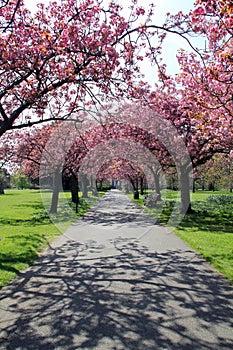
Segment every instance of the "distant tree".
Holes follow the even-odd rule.
[[[212,159],[202,166],[198,168],[197,175],[197,181],[203,189],[226,189],[232,192],[233,188],[233,159],[232,155],[216,154]]]
[[[143,193],[143,185],[144,175],[142,170],[134,163],[124,159],[117,159],[113,158],[108,162],[103,164],[99,170],[97,177],[97,181],[111,181],[112,179],[119,180],[128,180],[132,186],[134,193],[135,200],[139,195],[139,187],[141,190],[142,195]]]
[[[31,182],[29,178],[25,176],[21,168],[19,171],[11,176],[11,185],[16,188],[21,190],[23,189],[27,189],[31,187]]]

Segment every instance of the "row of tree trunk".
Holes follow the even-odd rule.
[[[78,177],[76,174],[72,174],[70,178],[70,182],[71,198],[72,202],[76,204],[76,212],[78,212],[80,200],[79,195],[79,191],[83,192],[82,193],[82,198],[88,198],[88,180],[86,175],[85,174],[81,176],[81,180],[79,183]],[[53,176],[53,188],[51,204],[50,208],[50,212],[51,214],[55,214],[57,213],[59,197],[59,192],[61,191],[62,187],[61,180],[61,176],[60,172],[55,172]]]
[[[181,212],[184,213],[188,213],[192,212],[191,204],[190,199],[190,190],[193,188],[192,179],[190,175],[191,170],[188,167],[184,166],[179,168],[180,172],[179,177],[180,175],[179,183],[180,181],[181,201]],[[146,187],[147,186],[145,182],[145,177],[141,177],[137,179],[130,179],[131,184],[133,188],[134,194],[134,199],[139,199],[139,194],[143,195]],[[155,190],[157,194],[157,201],[161,201],[161,191],[159,173],[151,169],[153,174]]]

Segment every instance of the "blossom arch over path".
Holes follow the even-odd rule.
[[[125,179],[130,182],[135,192],[138,192],[141,183],[141,190],[144,184],[153,183],[154,181],[154,175],[152,169],[156,169],[161,179],[164,170],[157,156],[147,148],[139,143],[131,140],[120,139],[108,140],[105,142],[98,144],[94,149],[90,150],[83,160],[80,167],[79,172],[82,179],[82,174],[87,174],[91,179],[100,180]],[[158,189],[155,183],[157,192],[159,192],[160,188]],[[163,176],[163,184],[165,180]]]
[[[124,153],[128,150],[131,162],[133,155],[137,154],[139,144],[150,152],[150,157],[146,157],[146,163],[151,158],[150,164],[156,164],[161,163],[162,156],[170,154],[174,165],[176,166],[178,174],[180,174],[179,170],[183,163],[191,162],[185,146],[174,127],[169,122],[158,116],[146,116],[139,122],[135,123],[134,118],[129,114],[124,113],[124,122],[119,121],[100,125],[95,124],[86,128],[84,125],[77,125],[72,123],[66,124],[67,123],[60,124],[59,133],[54,132],[48,141],[41,157],[40,178],[40,182],[42,189],[44,184],[43,180],[48,171],[52,172],[51,167],[54,167],[53,162],[48,163],[47,156],[49,152],[51,158],[56,158],[56,154],[59,154],[60,165],[63,158],[63,164],[67,158],[68,153],[72,154],[73,149],[73,170],[77,173],[80,169],[81,164],[88,160],[89,155],[94,154],[100,144],[102,156],[111,142],[119,146],[119,151],[118,158],[127,159]],[[60,134],[64,126],[64,134],[69,128],[69,140],[66,139],[66,146],[59,144],[60,140]],[[83,147],[83,153],[81,154],[75,150],[77,145],[82,139]],[[188,208],[190,203],[183,201],[182,213],[185,214]],[[127,148],[122,146],[122,138],[132,143]],[[116,147],[109,150],[113,158],[116,157]],[[43,197],[45,207],[49,207],[45,197]],[[60,168],[60,181],[61,183],[62,170]],[[143,164],[142,159],[138,162],[139,164]],[[145,157],[146,152],[144,150],[143,154]],[[143,157],[142,153],[139,158]],[[77,163],[77,158],[80,161]],[[181,190],[183,184],[181,183]],[[101,165],[101,162],[97,162]]]

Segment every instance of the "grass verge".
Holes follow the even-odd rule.
[[[186,214],[181,223],[176,227],[171,227],[175,233],[191,247],[199,253],[233,284],[233,196],[226,192],[218,192],[200,191],[192,194],[192,206],[193,212],[190,214]],[[166,198],[163,202],[162,208],[153,208],[149,209],[144,206],[143,198],[133,201],[137,204],[143,207],[146,212],[157,219],[160,224],[166,225],[171,215],[174,203],[174,199],[177,198],[177,192],[173,191],[166,191]]]
[[[22,271],[35,261],[45,247],[57,237],[61,232],[51,221],[49,217],[46,213],[42,201],[40,191],[34,190],[6,190],[4,195],[0,196],[0,288],[6,284]],[[89,199],[81,200],[80,209],[77,217],[81,216],[93,205],[97,198],[90,196]],[[58,213],[56,220],[63,222],[65,213]],[[64,230],[68,227],[69,221],[65,220]],[[65,196],[70,197],[69,192]]]

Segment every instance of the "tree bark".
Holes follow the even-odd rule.
[[[191,206],[190,195],[190,179],[189,174],[190,176],[190,171],[184,166],[180,168],[181,173],[180,174],[180,180],[181,186],[180,184],[181,196],[181,211],[183,214],[192,212]]]
[[[73,203],[78,203],[79,200],[78,191],[79,190],[78,181],[77,177],[73,174],[72,175],[70,181],[71,197],[73,199],[71,199]]]
[[[102,191],[103,187],[103,181],[102,180],[98,181],[96,179],[96,186],[97,190]]]
[[[4,187],[2,182],[0,180],[0,195],[3,195],[4,193]]]
[[[78,208],[79,202],[79,188],[78,179],[76,175],[74,174],[72,174],[71,178],[70,187],[71,185],[71,190],[72,202],[76,204],[75,209],[76,213],[78,213],[79,207]]]
[[[140,194],[143,195],[144,195],[144,179],[141,175],[140,180]]]
[[[82,197],[84,198],[88,198],[88,189],[87,187],[88,183],[87,176],[88,175],[84,174],[82,175],[81,176],[81,181],[80,186],[81,184]]]
[[[51,204],[50,211],[51,214],[55,214],[57,213],[58,201],[59,197],[59,193],[61,186],[61,177],[60,170],[56,170],[53,176],[53,187],[52,200]]]
[[[139,199],[138,183],[137,179],[136,181],[130,179],[130,181],[132,185],[134,192],[134,199]]]
[[[154,179],[155,189],[158,196],[158,199],[156,200],[161,201],[161,191],[160,186],[159,177],[154,171],[153,173]]]

